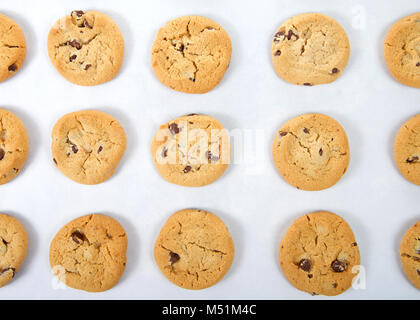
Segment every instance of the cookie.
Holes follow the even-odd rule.
[[[185,209],[177,212],[171,216],[163,227],[155,243],[154,250],[154,257],[157,264],[163,274],[173,283],[182,288],[197,290],[209,287],[221,280],[228,271],[233,261],[234,255],[234,244],[231,236],[223,221],[213,214],[202,210],[194,209]]]
[[[283,23],[274,36],[272,42],[272,59],[275,71],[284,80],[293,84],[310,86],[314,85],[330,83],[336,80],[343,72],[347,64],[350,54],[350,45],[346,33],[339,23],[330,17],[317,13],[305,13],[290,18]]]
[[[205,93],[213,89],[221,81],[230,62],[232,50],[231,40],[226,31],[219,25],[215,22],[205,17],[197,16],[183,16],[169,22],[162,28],[159,31],[154,42],[152,50],[152,66],[155,74],[160,81],[166,86],[175,90],[187,93]]]
[[[108,16],[103,13],[95,11],[89,11],[85,13],[82,11],[73,11],[70,15],[59,19],[50,30],[48,38],[48,52],[51,61],[60,74],[69,81],[75,84],[85,86],[92,86],[104,83],[114,78],[118,73],[122,64],[124,53],[124,40],[121,32],[116,23]]]
[[[228,166],[230,159],[230,143],[228,133],[217,120],[207,115],[189,114],[191,115],[182,116],[165,124],[161,125],[152,142],[151,150],[155,165],[162,177],[169,182],[174,184],[191,187],[197,187],[207,185],[214,182],[224,173]]]
[[[26,231],[20,222],[15,218],[5,214],[0,214],[0,287],[2,287],[12,280],[15,275],[19,270],[26,256],[28,244],[28,237]]]
[[[79,183],[91,185],[102,183],[111,177],[116,169],[118,164],[122,157],[126,148],[126,136],[123,128],[117,120],[106,113],[94,110],[85,110],[67,114],[60,119],[55,125],[52,132],[52,148],[53,162],[60,171],[69,178]]]
[[[386,63],[389,70],[393,77],[399,82],[405,85],[417,88],[420,88],[420,13],[416,13],[400,20],[391,27],[387,34],[384,45],[384,54]]]
[[[396,137],[394,144],[394,156],[395,162],[400,172],[407,180],[417,185],[420,185],[420,114],[417,115],[408,120],[400,129]]]
[[[418,289],[420,289],[420,220],[410,228],[406,233],[401,241],[400,250],[401,263],[404,271],[407,277],[412,284]]]
[[[76,219],[67,224],[60,230],[52,241],[50,247],[50,265],[54,274],[64,283],[71,288],[92,292],[99,292],[108,290],[116,285],[123,273],[126,265],[127,236],[122,226],[114,218],[99,214],[90,214]]]
[[[27,133],[23,123],[18,117],[11,112],[0,108],[0,185],[7,183],[18,175],[26,161],[29,149],[29,142]]]
[[[26,43],[24,34],[19,26],[11,19],[5,15],[0,14],[0,82],[5,80],[16,74],[21,67],[25,59],[26,53]]]
[[[304,114],[288,121],[276,134],[273,145],[273,158],[276,166],[282,177],[291,185],[299,189],[311,191],[322,190],[330,187],[337,183],[346,171],[349,164],[350,154],[348,141],[345,131],[337,121],[323,114]]]
[[[352,279],[357,276],[357,268],[360,264],[360,256],[357,242],[349,225],[338,215],[328,212],[321,211],[304,215],[296,220],[287,231],[280,244],[279,254],[280,266],[287,280],[296,288],[314,295],[318,294],[332,296],[340,294],[347,290],[352,284]]]

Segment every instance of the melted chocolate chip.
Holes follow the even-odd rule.
[[[195,79],[193,78],[189,78],[190,81],[195,82]]]
[[[8,267],[10,268],[7,268],[0,270],[0,276],[5,273],[9,271],[10,269],[13,273],[12,278],[16,275],[15,274],[16,269],[14,268]]]
[[[77,55],[75,54],[71,56],[70,57],[69,59],[71,63],[72,62],[77,58]]]
[[[178,134],[180,131],[180,130],[177,124],[176,123],[172,123],[169,125],[169,129],[172,135]]]
[[[77,49],[78,50],[79,50],[83,47],[82,46],[78,41],[74,40],[70,41],[69,40],[68,45],[69,45]]]
[[[84,70],[88,70],[92,65],[91,64],[87,64],[84,69]]]
[[[332,286],[333,288],[337,288],[338,284],[337,286],[337,283],[333,283]]]
[[[310,279],[314,276],[312,274],[308,274],[308,278]]]
[[[280,56],[281,54],[281,50],[277,50],[274,54],[274,56]]]
[[[287,35],[287,39],[290,40],[291,40],[291,39],[293,36],[296,37],[296,40],[300,39],[298,38],[300,37],[291,30],[289,30]]]
[[[337,260],[336,260],[332,262],[331,267],[333,271],[339,273],[344,272],[347,268],[347,264],[345,262]]]
[[[304,86],[312,86],[312,84],[310,83],[303,83]]]
[[[186,166],[183,171],[185,173],[187,173],[191,171],[192,167],[190,166]]]
[[[94,27],[90,25],[86,19],[83,21],[83,26],[88,28],[91,29]]]
[[[72,145],[72,150],[74,154],[75,152],[75,155],[78,151],[78,149],[76,145]]]
[[[418,270],[416,270],[418,275],[420,276],[420,270],[416,269]]]
[[[15,64],[13,64],[8,67],[8,71],[15,72],[16,72],[17,68],[17,65]]]
[[[4,158],[5,154],[5,151],[4,150],[0,148],[0,161]]]
[[[287,132],[281,132],[278,134],[282,137],[287,135]]]
[[[406,162],[407,163],[413,163],[419,160],[419,157],[418,156],[414,156],[412,157],[407,159]]]
[[[285,31],[282,31],[278,32],[274,35],[273,42],[277,43],[279,42],[281,37],[284,37],[285,39]]]
[[[219,157],[218,156],[214,156],[211,152],[212,151],[207,151],[206,154],[207,158],[209,162],[215,162],[219,160]]]
[[[352,243],[352,246],[358,246],[357,242],[353,242],[355,243]]]
[[[171,251],[169,254],[170,256],[170,263],[173,264],[179,261],[180,260],[180,256],[178,254]]]
[[[416,65],[416,67],[420,67],[420,63],[419,61]]]
[[[168,150],[165,146],[162,151],[162,157],[166,158],[168,154]]]
[[[57,165],[58,164],[55,158],[53,158],[53,162]]]
[[[303,128],[303,132],[307,134],[309,134],[309,130],[307,128]]]
[[[319,155],[322,156],[323,155],[323,151],[321,147],[319,150]]]
[[[340,71],[336,68],[333,68],[331,71],[332,74],[335,74],[339,72]]]
[[[175,49],[178,51],[183,52],[185,47],[184,48],[184,44],[182,44],[177,48]]]
[[[102,146],[99,146],[97,153],[100,154],[98,153],[102,152],[103,148]]]
[[[309,272],[311,268],[311,264],[310,260],[306,259],[301,259],[298,264],[299,268],[303,270],[304,271]]]
[[[80,17],[85,13],[81,10],[75,10],[71,12],[71,15],[75,14],[77,17]]]
[[[71,234],[72,240],[78,244],[81,244],[84,240],[85,242],[86,238],[84,234],[76,230],[77,231],[75,231]]]

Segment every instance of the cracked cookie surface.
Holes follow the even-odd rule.
[[[29,142],[27,133],[23,123],[18,117],[11,112],[0,108],[0,185],[7,183],[18,175],[26,161],[29,149]]]
[[[100,12],[94,11],[89,11],[85,13],[82,11],[73,11],[70,15],[62,18],[57,21],[51,29],[48,38],[48,51],[50,59],[53,64],[63,77],[69,81],[76,84],[86,86],[93,86],[112,80],[118,73],[122,64],[124,53],[124,39],[116,23],[108,16]]]
[[[15,275],[19,270],[26,256],[28,245],[28,237],[26,231],[20,222],[14,217],[4,214],[0,214],[0,287],[2,287],[12,280]]]
[[[26,53],[26,41],[22,30],[15,22],[8,17],[0,13],[0,83],[14,75],[21,67],[25,59]]]
[[[123,128],[117,120],[106,113],[94,110],[85,110],[67,114],[60,119],[55,125],[52,132],[52,150],[53,162],[60,171],[69,178],[79,183],[91,185],[102,183],[111,177],[115,171],[123,155],[126,148],[126,136]]]
[[[165,124],[161,125],[152,142],[151,150],[155,165],[162,177],[169,182],[183,186],[196,187],[207,185],[217,180],[226,170],[229,164],[230,158],[230,143],[228,133],[217,120],[207,115],[193,114],[180,117]]]
[[[331,187],[339,181],[346,171],[349,164],[350,156],[349,145],[345,131],[337,121],[323,114],[304,114],[288,121],[276,134],[273,144],[273,159],[278,170],[283,178],[291,185],[299,189],[311,191],[322,190]]]
[[[391,27],[387,34],[384,45],[384,53],[387,66],[393,77],[399,82],[405,85],[417,88],[420,88],[420,13],[416,13],[400,20]]]
[[[352,268],[360,265],[360,256],[357,242],[349,225],[340,217],[334,213],[320,211],[304,215],[296,220],[287,231],[280,244],[279,255],[280,265],[287,280],[296,288],[314,295],[320,294],[330,296],[341,294],[351,286],[352,280],[357,275],[357,271]]]
[[[327,16],[316,13],[305,13],[290,18],[282,24],[273,38],[272,43],[272,59],[275,70],[280,77],[286,81],[295,84],[308,86],[329,83],[335,81],[342,73],[347,64],[350,54],[350,44],[344,29],[333,19]]]
[[[158,79],[166,86],[175,90],[188,93],[205,93],[211,90],[221,81],[230,62],[232,51],[231,41],[226,31],[219,25],[215,22],[205,17],[197,16],[183,16],[169,22],[162,28],[159,31],[154,42],[152,50],[152,64],[154,72]]]
[[[416,185],[420,185],[420,114],[417,114],[406,122],[400,129],[396,137],[394,144],[394,160],[401,174],[408,180]]]
[[[127,236],[122,226],[114,218],[99,214],[92,214],[75,219],[63,227],[57,234],[52,241],[50,247],[50,265],[54,274],[64,283],[71,288],[92,292],[98,292],[108,290],[116,285],[124,271],[126,264]]]
[[[400,253],[401,263],[404,271],[406,275],[409,280],[416,288],[420,290],[420,220],[410,228],[403,237],[400,246]]]
[[[154,257],[157,264],[163,274],[173,283],[183,288],[196,290],[206,288],[215,284],[222,279],[229,269],[233,261],[234,255],[234,244],[231,236],[223,221],[212,213],[196,209],[187,209],[176,212],[168,219],[161,231],[155,243],[154,250]]]

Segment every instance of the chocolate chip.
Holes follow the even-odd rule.
[[[190,166],[186,166],[183,171],[185,173],[187,173],[191,171],[192,167]]]
[[[314,276],[312,274],[308,274],[308,278],[310,279]]]
[[[16,72],[17,68],[17,65],[15,64],[13,64],[8,67],[8,71],[15,72]]]
[[[162,157],[166,158],[168,153],[168,150],[165,146],[162,151]]]
[[[12,267],[8,268],[7,268],[0,270],[0,276],[10,270],[12,270],[13,273],[12,278],[16,275],[15,274],[16,269],[14,268],[10,268]]]
[[[420,63],[419,61],[416,65],[416,67],[420,67]]]
[[[82,46],[78,41],[74,40],[70,41],[69,40],[68,45],[69,45],[77,49],[78,50],[79,50],[83,47]]]
[[[409,163],[413,163],[419,160],[419,157],[418,156],[414,156],[412,157],[407,159],[406,162]]]
[[[347,268],[347,264],[345,262],[337,260],[336,260],[332,262],[331,267],[333,271],[339,273],[344,272]]]
[[[185,47],[184,46],[182,43],[178,48],[175,49],[178,51],[183,52]]]
[[[281,31],[279,32],[278,32],[274,35],[273,40],[273,42],[277,43],[281,40],[280,39],[282,36],[285,37],[285,31]]]
[[[71,12],[71,15],[75,14],[77,17],[81,17],[84,13],[83,11],[79,10],[75,10]]]
[[[177,124],[176,123],[172,123],[169,125],[169,129],[172,135],[178,134],[180,131],[180,130]]]
[[[338,284],[337,286],[337,283],[333,283],[332,286],[333,288],[337,288]]]
[[[301,259],[298,264],[299,268],[303,270],[304,271],[309,272],[311,268],[311,264],[310,260],[306,259]]]
[[[55,158],[53,158],[54,163],[57,165],[58,164]]]
[[[418,275],[420,276],[420,270],[416,269],[418,270],[416,270]]]
[[[83,21],[83,26],[88,28],[91,29],[94,27],[90,25],[86,19]]]
[[[303,128],[303,132],[307,134],[309,134],[309,130],[307,128]]]
[[[72,62],[77,58],[77,55],[75,54],[69,57],[71,58],[69,59],[71,63]]]
[[[357,242],[353,242],[355,243],[352,243],[352,246],[358,246]]]
[[[71,234],[72,240],[78,244],[79,244],[86,240],[86,238],[84,234],[76,230],[77,231],[75,231]]]
[[[331,71],[332,74],[335,74],[339,72],[340,71],[336,68],[333,68]]]
[[[169,254],[170,254],[170,263],[173,264],[179,261],[180,260],[180,256],[178,254],[171,251]]]
[[[0,161],[4,158],[5,154],[5,151],[4,150],[0,148]]]
[[[195,82],[195,79],[193,78],[189,78],[190,81]]]
[[[215,162],[219,160],[219,157],[212,155],[211,151],[207,151],[206,154],[207,158],[209,162]]]
[[[287,39],[290,40],[291,40],[292,36],[296,37],[296,40],[300,39],[298,38],[300,37],[291,30],[288,31]]]
[[[187,114],[187,116],[194,116],[199,114],[196,113],[189,113],[191,114]]]
[[[98,153],[102,152],[103,148],[102,146],[99,146],[97,153],[100,154]]]
[[[303,83],[304,86],[312,86],[312,84],[310,83]]]
[[[322,156],[323,155],[323,151],[321,147],[319,150],[319,155]]]
[[[75,152],[75,155],[78,151],[78,149],[76,145],[72,145],[72,150],[74,154]]]
[[[282,137],[287,135],[287,132],[281,132],[278,134]]]
[[[87,64],[84,69],[84,70],[88,70],[91,66],[91,64]]]
[[[280,56],[281,54],[281,50],[277,50],[274,54],[274,56]]]

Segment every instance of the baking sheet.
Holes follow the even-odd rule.
[[[29,248],[27,258],[13,282],[0,290],[0,299],[345,299],[394,298],[419,299],[419,292],[405,278],[399,262],[399,242],[406,229],[420,219],[419,197],[420,188],[407,182],[398,172],[393,162],[392,147],[395,134],[404,121],[420,111],[420,90],[403,86],[393,80],[386,69],[383,57],[383,41],[388,29],[395,21],[420,9],[418,1],[410,0],[389,1],[375,0],[299,0],[222,1],[172,0],[144,1],[85,0],[61,1],[2,0],[0,11],[18,22],[26,36],[28,49],[26,62],[17,75],[0,85],[0,105],[16,113],[26,125],[30,139],[30,151],[27,163],[18,178],[0,188],[0,212],[16,215],[29,232]],[[313,297],[292,287],[281,273],[277,257],[278,245],[287,228],[298,217],[314,210],[328,210],[339,214],[349,222],[359,243],[366,280],[365,289],[351,290],[335,298]],[[236,244],[235,260],[226,277],[215,286],[202,291],[188,291],[171,284],[160,272],[153,260],[153,243],[162,225],[173,212],[190,207],[202,208],[219,215],[229,228]],[[182,94],[164,87],[154,76],[150,62],[150,50],[157,30],[170,19],[187,14],[204,15],[220,23],[230,34],[233,45],[232,61],[223,81],[216,89],[204,95]],[[118,219],[127,231],[129,243],[127,268],[118,285],[107,292],[91,294],[57,285],[50,271],[48,257],[50,241],[62,226],[76,217],[93,212],[108,214]],[[152,137],[159,125],[181,115],[194,112],[212,115],[228,129],[240,133],[242,143],[234,144],[234,162],[220,180],[206,187],[188,188],[172,185],[164,181],[155,170],[149,148]],[[351,149],[351,166],[341,181],[332,188],[318,192],[298,191],[284,182],[275,169],[271,157],[272,138],[278,128],[290,118],[306,112],[322,112],[341,122],[348,135]],[[126,54],[121,72],[113,81],[96,87],[82,87],[71,84],[61,77],[49,61],[46,46],[48,30],[56,20],[75,9],[99,10],[109,14],[119,25],[125,38]],[[351,58],[342,76],[334,84],[309,87],[300,87],[285,83],[274,72],[270,58],[271,39],[280,24],[289,17],[304,12],[321,12],[334,18],[345,28],[351,43]],[[117,117],[126,130],[128,141],[127,151],[114,177],[99,186],[83,186],[69,180],[56,169],[51,160],[50,137],[53,124],[65,113],[94,107]]]

